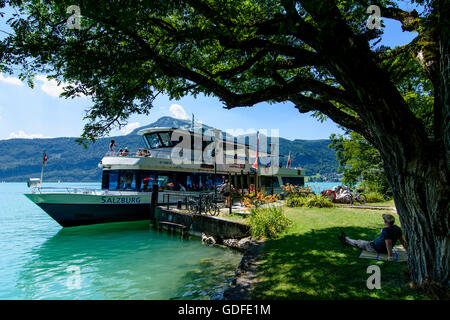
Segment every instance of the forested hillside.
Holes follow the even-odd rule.
[[[48,160],[45,170],[44,181],[82,182],[101,181],[101,171],[98,167],[98,163],[108,150],[111,139],[115,139],[117,148],[126,147],[132,151],[145,146],[141,136],[136,134],[141,128],[160,127],[190,127],[190,121],[176,119],[169,117],[162,117],[158,121],[135,130],[128,135],[101,139],[89,145],[87,149],[78,144],[75,138],[31,139],[18,139],[0,140],[0,181],[21,182],[30,177],[40,177],[43,151],[47,153]],[[289,140],[280,138],[280,154],[287,156],[281,158],[284,166],[288,155],[291,151],[291,165],[305,168],[307,175],[314,175],[318,173],[328,176],[336,175],[338,165],[334,151],[328,148],[330,140]]]

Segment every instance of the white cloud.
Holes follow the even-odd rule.
[[[17,78],[13,77],[4,77],[2,73],[0,73],[0,81],[3,82],[10,84],[16,85],[19,86],[23,86],[23,84],[21,80]]]
[[[58,83],[55,79],[48,79],[47,76],[43,75],[38,75],[34,78],[42,83],[40,87],[42,91],[47,94],[54,97],[59,97],[60,94],[64,91],[64,87],[68,86],[70,83],[65,82],[61,82],[59,86]],[[83,93],[78,93],[77,96],[80,97],[86,97]]]
[[[128,124],[121,129],[121,132],[125,135],[129,134],[130,133],[137,128],[138,128],[142,125],[138,122],[136,122]]]
[[[185,119],[183,120],[189,119],[189,118],[186,112],[182,106],[177,104],[171,104],[170,108],[169,106],[169,110],[173,115],[174,117],[180,119]]]
[[[59,96],[63,91],[63,87],[67,85],[66,83],[61,83],[58,87],[58,82],[54,79],[50,79],[50,80],[44,75],[37,75],[35,78],[39,81],[43,82],[42,83],[40,87],[42,91],[43,91],[47,94],[54,97],[59,97]]]
[[[26,134],[24,131],[20,130],[16,133],[13,132],[9,135],[7,139],[17,139],[15,138],[22,139],[26,139],[43,138],[52,138],[48,136],[44,136],[43,134]]]

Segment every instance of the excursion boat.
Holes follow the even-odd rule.
[[[137,133],[143,137],[146,148],[140,149],[137,153],[123,152],[109,152],[101,159],[99,166],[102,170],[102,185],[100,190],[77,188],[48,188],[41,186],[41,179],[29,179],[28,184],[32,193],[24,194],[63,227],[67,227],[112,222],[144,220],[151,219],[151,203],[153,186],[158,185],[158,203],[165,202],[165,194],[177,193],[181,195],[195,194],[211,191],[228,179],[235,188],[243,191],[254,190],[263,190],[267,193],[280,193],[282,184],[304,185],[304,174],[302,169],[277,166],[260,165],[255,169],[251,167],[255,159],[268,159],[273,155],[254,150],[248,144],[225,140],[218,135],[206,137],[202,132],[187,131],[182,138],[173,136],[180,133],[176,128],[153,128],[141,130]],[[222,142],[224,164],[215,163],[215,146]],[[191,147],[190,154],[182,149],[180,141],[190,141],[183,146]],[[179,154],[175,162],[173,154]]]

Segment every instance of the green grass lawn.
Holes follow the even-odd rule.
[[[260,281],[254,290],[252,298],[257,299],[426,299],[421,293],[408,287],[403,271],[407,267],[406,263],[385,262],[370,260],[358,259],[360,249],[342,245],[337,237],[343,230],[350,238],[372,240],[378,235],[383,225],[381,215],[385,212],[378,210],[363,210],[343,208],[312,209],[302,208],[285,208],[286,215],[293,221],[293,225],[277,239],[267,241],[264,247],[264,254],[262,263],[259,267]],[[371,275],[366,273],[367,267],[374,264],[381,268],[381,289],[369,290],[366,286],[366,280]]]
[[[368,203],[368,205],[380,206],[384,206],[391,207],[395,208],[395,204],[393,199],[391,200],[380,202],[378,202]]]

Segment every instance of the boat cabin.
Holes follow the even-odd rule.
[[[142,130],[137,133],[142,136],[148,151],[140,153],[109,153],[104,157],[99,165],[103,169],[102,184],[102,190],[136,191],[143,192],[152,190],[155,183],[161,191],[180,191],[187,192],[210,191],[228,179],[236,189],[247,190],[254,188],[268,192],[279,192],[283,184],[304,185],[303,169],[285,168],[277,166],[260,165],[257,170],[252,170],[251,166],[256,158],[256,150],[246,143],[238,143],[235,138],[231,140],[220,139],[223,151],[223,163],[214,163],[215,154],[214,143],[217,136],[206,136],[202,133],[187,131],[181,132],[173,128],[152,128]],[[183,144],[190,153],[182,156],[186,163],[175,163],[172,159],[173,149]],[[271,154],[259,150],[258,158],[270,159]]]

